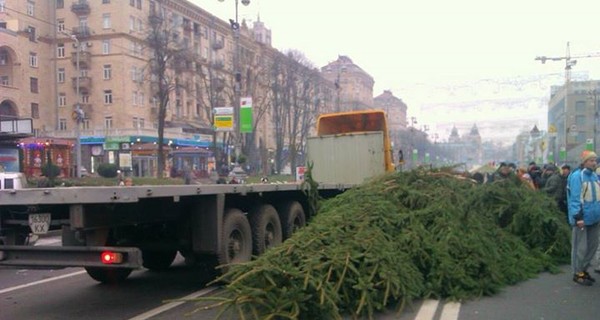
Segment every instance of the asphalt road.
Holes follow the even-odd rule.
[[[215,319],[216,310],[192,312],[200,306],[195,302],[176,300],[185,297],[205,297],[218,291],[217,287],[207,289],[208,278],[199,272],[185,267],[179,259],[169,271],[159,273],[143,270],[134,272],[126,282],[118,286],[102,285],[89,278],[83,269],[73,268],[58,270],[0,269],[0,320],[27,319],[130,319],[134,320],[151,319],[155,320],[178,319]],[[430,300],[418,301],[407,307],[400,313],[393,309],[377,315],[376,319],[426,320],[517,319],[557,319],[600,319],[600,283],[592,287],[583,287],[572,282],[566,265],[563,273],[555,275],[541,274],[538,278],[507,288],[497,295],[460,303]],[[230,314],[223,319],[238,319]]]

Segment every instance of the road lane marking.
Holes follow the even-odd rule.
[[[177,301],[166,304],[129,319],[130,320],[145,320],[164,312],[177,307],[189,301],[187,301],[201,296],[209,294],[209,293],[218,289],[216,286],[211,288],[207,288],[193,293],[177,300],[183,300],[181,301]]]
[[[439,302],[438,300],[433,300],[429,299],[424,301],[420,308],[418,313],[415,318],[415,320],[432,320],[434,316],[438,306]]]
[[[459,312],[460,310],[461,304],[457,302],[448,302],[444,305],[440,319],[441,320],[457,320],[459,316]]]
[[[72,273],[63,275],[42,280],[26,284],[8,288],[0,290],[0,294],[2,294],[21,289],[37,285],[46,283],[71,277],[86,273],[86,271],[80,271]]]

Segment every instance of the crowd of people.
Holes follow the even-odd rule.
[[[493,174],[487,176],[475,173],[472,177],[480,183],[490,183],[507,179],[518,178],[529,187],[546,193],[555,200],[559,208],[565,215],[567,221],[572,228],[571,241],[571,265],[574,282],[581,285],[590,286],[594,284],[596,280],[587,272],[596,264],[594,271],[600,274],[600,254],[599,250],[600,224],[600,181],[599,177],[600,169],[597,165],[597,154],[591,151],[584,151],[580,157],[581,162],[578,167],[572,169],[569,165],[565,164],[559,167],[553,164],[546,164],[540,167],[534,162],[529,163],[528,168],[518,168],[512,163],[501,163]]]

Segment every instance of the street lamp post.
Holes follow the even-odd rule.
[[[75,128],[76,140],[76,177],[81,179],[81,140],[80,123],[83,117],[82,112],[80,105],[81,98],[80,95],[80,43],[76,35],[72,34],[71,33],[70,38],[75,42],[76,48],[76,93],[77,97],[75,113],[75,117],[76,124]]]
[[[235,44],[233,65],[234,77],[234,101],[236,105],[234,107],[235,126],[236,140],[236,157],[239,157],[241,150],[241,141],[242,139],[240,115],[241,86],[242,77],[240,70],[240,29],[238,9],[240,0],[235,0],[235,20],[229,19],[230,24],[234,35],[234,46]],[[250,0],[241,0],[242,4],[247,7],[250,3]],[[224,2],[226,0],[219,0],[220,2]]]
[[[593,151],[595,151],[597,147],[597,129],[599,117],[598,102],[598,91],[595,87],[593,90],[588,91],[588,94],[592,96],[591,97],[593,100],[594,122],[593,127]]]

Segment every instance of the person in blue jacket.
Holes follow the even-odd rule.
[[[597,155],[591,151],[584,151],[581,156],[581,163],[580,167],[571,173],[568,179],[568,190],[567,194],[569,223],[572,227],[572,261],[573,281],[582,285],[591,286],[595,281],[587,271],[598,247],[599,243],[600,225],[600,186],[598,177],[595,171],[597,163]]]

